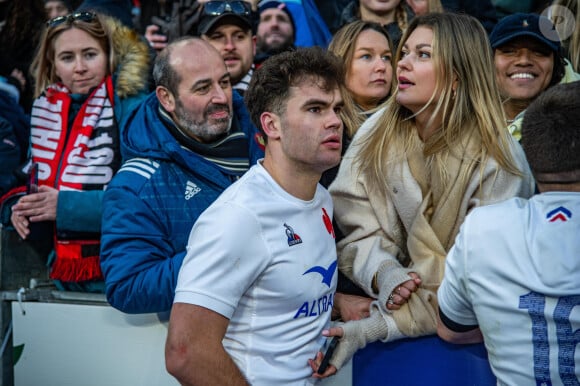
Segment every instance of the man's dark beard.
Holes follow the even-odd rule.
[[[260,39],[258,39],[256,48],[257,54],[267,54],[272,55],[288,51],[294,50],[294,46],[292,37],[289,37],[280,43],[272,46],[268,44]]]

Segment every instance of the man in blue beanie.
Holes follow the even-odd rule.
[[[259,66],[264,60],[273,55],[282,52],[295,49],[295,42],[296,28],[293,17],[286,4],[278,1],[262,0],[258,5],[259,22],[256,36],[257,38],[256,55],[254,59],[254,63]]]

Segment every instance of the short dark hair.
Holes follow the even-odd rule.
[[[554,53],[554,63],[551,80],[550,79],[549,87],[553,86],[557,84],[564,78],[566,69],[566,63],[564,58],[561,53]]]
[[[260,117],[263,112],[273,112],[281,115],[285,110],[285,103],[290,95],[290,88],[299,84],[305,80],[315,78],[322,89],[330,91],[341,86],[344,82],[344,66],[341,59],[335,55],[319,47],[307,47],[274,55],[267,59],[253,75],[248,89],[245,94],[245,102],[253,122],[259,130],[263,132],[260,121]]]
[[[580,182],[580,81],[556,85],[544,91],[526,109],[522,125],[522,136],[521,143],[533,173],[538,183],[567,183]]]

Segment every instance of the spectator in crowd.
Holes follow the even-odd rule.
[[[330,43],[328,50],[343,60],[345,65],[345,87],[342,93],[344,104],[340,114],[344,125],[342,140],[342,155],[346,152],[352,138],[358,129],[375,108],[387,98],[391,91],[393,72],[391,42],[386,30],[378,23],[355,20],[338,30]],[[344,321],[361,319],[369,315],[371,298],[339,270],[337,291],[334,301],[334,310],[336,317]],[[338,165],[323,172],[320,183],[327,188],[337,175]],[[337,242],[343,236],[337,229]]]
[[[549,3],[547,0],[490,0],[495,9],[498,20],[515,13],[541,13],[542,11]]]
[[[209,2],[209,0],[170,0],[162,2],[149,2],[141,4],[141,11],[139,21],[139,28],[152,47],[158,52],[167,46],[167,44],[179,38],[187,35],[194,36],[198,34],[198,26],[201,15],[204,9],[204,4]],[[257,0],[246,0],[247,5],[239,4],[241,0],[213,0],[209,6],[211,14],[217,9],[216,15],[222,12],[227,8],[226,3],[229,3],[230,11],[232,6],[236,9],[251,9],[254,14],[252,16],[252,22],[256,22],[257,2]]]
[[[38,0],[10,0],[6,2],[4,23],[0,33],[0,76],[4,77],[16,88],[20,95],[19,103],[28,115],[32,105],[34,90],[34,82],[30,74],[30,67],[47,20],[42,1]]]
[[[162,39],[164,44],[167,37],[161,35],[162,32],[159,24],[156,25],[156,19],[164,22],[169,20],[171,17],[174,4],[178,7],[181,0],[168,0],[166,1],[156,1],[140,2],[139,11],[136,27],[140,33],[142,33],[147,39],[152,47],[160,51],[163,47],[155,47],[155,41],[150,38],[154,35],[158,35]],[[151,31],[148,35],[147,30],[155,24],[154,31]],[[195,0],[194,0],[194,3],[199,3]]]
[[[140,13],[137,27],[143,34],[153,49],[158,52],[165,48],[167,44],[181,37],[188,35],[193,36],[197,34],[197,25],[202,8],[202,4],[208,1],[188,0],[169,0],[165,1],[158,1],[142,2],[140,9]]]
[[[413,16],[412,12],[404,0],[393,0],[384,2],[373,0],[352,0],[344,9],[341,16],[341,26],[356,20],[370,21],[378,23],[384,26],[392,40],[394,47],[398,47],[401,37]]]
[[[539,384],[577,384],[580,377],[577,328],[580,324],[580,314],[575,310],[580,304],[580,261],[577,256],[580,249],[580,141],[580,81],[555,86],[544,92],[527,108],[522,127],[522,145],[541,193],[527,200],[514,198],[499,204],[476,209],[467,216],[454,245],[447,256],[444,279],[438,291],[439,309],[438,335],[452,343],[472,343],[484,341],[489,353],[490,364],[499,384],[522,385]]]
[[[351,140],[358,129],[376,107],[383,102],[391,94],[393,73],[392,57],[394,50],[389,36],[385,29],[378,23],[357,20],[342,27],[334,36],[328,49],[339,57],[343,59],[346,71],[345,80],[346,89],[343,96],[345,106],[342,110],[341,115],[345,126],[343,134],[343,153],[347,149]],[[338,171],[338,166],[327,170],[323,175],[322,183],[326,188],[333,181]]]
[[[517,140],[521,138],[521,124],[526,107],[546,89],[560,82],[567,82],[580,79],[580,75],[574,73],[571,69],[566,73],[566,63],[561,55],[561,48],[557,31],[550,20],[543,16],[532,14],[515,13],[502,19],[493,30],[490,36],[490,42],[494,52],[495,73],[501,96],[503,100],[503,106],[509,131]]]
[[[43,33],[40,47],[33,63],[36,97],[31,114],[31,162],[38,165],[38,193],[24,195],[12,208],[11,223],[23,239],[31,238],[31,226],[37,223],[54,224],[44,236],[55,239],[55,258],[51,260],[50,278],[57,279],[64,289],[103,291],[102,278],[99,262],[99,245],[101,222],[101,203],[105,188],[121,164],[119,134],[122,120],[141,99],[148,87],[149,49],[137,33],[119,24],[116,20],[94,13],[80,12],[51,19]]]
[[[253,15],[250,3],[243,1],[226,2],[222,1],[209,1],[203,5],[198,27],[198,34],[216,48],[220,52],[230,74],[233,88],[243,95],[251,79],[254,69],[254,57],[256,50],[256,39],[254,35],[254,24]]]
[[[342,150],[343,156],[353,136],[372,111],[390,95],[393,83],[392,44],[386,30],[378,23],[357,20],[344,26],[336,32],[329,46],[328,50],[344,60],[345,68],[345,89],[343,93],[344,106],[341,112],[341,117],[344,123]],[[342,321],[356,320],[369,315],[371,298],[339,270],[337,293],[335,297],[335,310],[339,315]],[[328,187],[338,174],[338,165],[323,173],[321,180],[323,186]],[[342,234],[337,230],[337,241],[341,240]]]
[[[443,12],[444,10],[440,0],[406,0],[407,4],[412,10],[416,17],[428,13],[439,12]]]
[[[2,166],[0,173],[0,197],[6,193],[20,182],[18,168],[24,164],[28,156],[28,152],[30,137],[30,117],[24,113],[24,109],[18,104],[18,99],[16,99],[3,89],[0,90],[0,163]],[[5,219],[4,213],[0,213],[0,219]]]
[[[326,48],[331,40],[332,36],[317,7],[314,0],[294,0],[290,1],[284,1],[288,9],[292,14],[295,26],[295,45],[298,47],[305,47],[318,46]]]
[[[173,1],[169,0],[164,3],[164,7],[158,7],[156,11],[151,9],[154,4],[143,4],[141,22],[145,26],[144,35],[154,49],[159,51],[176,38],[186,34],[197,35],[197,26],[204,10],[202,4],[213,3],[207,6],[213,11],[218,10],[216,14],[228,9],[229,4],[230,10],[234,8],[240,8],[240,0],[217,0],[209,1],[185,0]],[[298,0],[284,3],[291,16],[294,23],[294,46],[312,46],[317,45],[325,48],[332,37],[325,23],[312,0]],[[258,23],[258,0],[245,0],[252,12],[252,23],[255,31]],[[160,16],[151,16],[157,12]],[[242,4],[242,8],[247,7]]]
[[[19,165],[21,149],[16,137],[15,131],[12,125],[8,120],[1,116],[0,117],[0,161],[2,164],[2,170],[0,170],[0,197],[12,188],[16,183],[16,177],[14,173]],[[0,98],[3,98],[5,92],[0,90]]]
[[[115,18],[125,26],[133,29],[132,2],[131,0],[83,0],[80,5],[75,9],[78,11],[84,11],[95,12]]]
[[[336,288],[336,252],[332,222],[332,201],[328,191],[318,184],[322,172],[340,162],[342,125],[339,115],[342,103],[340,88],[343,81],[343,68],[341,60],[320,47],[281,53],[270,58],[256,72],[245,97],[253,120],[267,137],[265,156],[241,179],[229,188],[200,216],[190,235],[187,255],[181,268],[169,325],[166,347],[167,370],[183,384],[291,385],[314,383],[308,360],[314,357],[322,345],[322,331],[330,322],[333,295]]]
[[[333,1],[321,0],[314,0],[315,4],[318,9],[321,16],[328,28],[331,34],[334,35],[336,32],[344,23],[341,19],[342,13],[347,5],[353,1],[351,0],[337,0]]]
[[[8,77],[0,76],[0,90],[4,92],[12,99],[17,103],[19,103],[23,89],[27,84],[27,80],[24,74],[17,68],[15,68]]]
[[[244,0],[251,4],[252,10],[255,12],[257,12],[258,8],[258,3],[261,1],[259,0]],[[204,0],[207,2],[209,0]]]
[[[72,5],[70,4],[69,0],[44,0],[44,7],[48,21],[49,20],[59,16],[64,16],[68,14],[73,11]]]
[[[440,0],[445,11],[450,12],[470,15],[477,19],[483,26],[488,34],[489,34],[497,22],[497,17],[495,8],[490,0],[480,0],[476,1],[468,0]]]
[[[295,49],[294,43],[296,27],[291,13],[285,3],[277,1],[263,0],[258,4],[258,14],[259,18],[256,36],[256,54],[254,58],[254,64],[258,66],[269,57],[275,54],[289,50]]]
[[[229,186],[248,170],[263,154],[260,135],[252,124],[242,99],[232,88],[229,74],[221,57],[214,47],[199,38],[187,37],[173,42],[157,56],[153,71],[156,88],[128,123],[122,139],[126,161],[107,189],[104,199],[101,263],[105,277],[107,299],[113,307],[128,313],[164,312],[171,310],[178,273],[185,255],[188,236],[199,215]]]
[[[367,22],[359,20],[342,27],[335,35],[329,46],[329,50],[345,60],[346,74],[345,84],[348,91],[347,97],[354,110],[358,112],[359,120],[348,120],[350,124],[348,128],[349,135],[351,138],[367,116],[359,113],[368,113],[384,102],[391,92],[393,71],[392,57],[394,50],[388,34],[380,24],[372,22]]]
[[[345,236],[337,245],[339,256],[339,268],[374,299],[370,317],[331,328],[324,334],[342,336],[328,372],[332,373],[350,358],[356,350],[375,340],[391,341],[407,337],[417,337],[436,333],[436,292],[442,279],[445,258],[466,215],[472,208],[498,202],[514,196],[529,197],[533,191],[533,181],[520,145],[504,130],[499,93],[491,71],[493,64],[485,30],[474,17],[450,13],[435,13],[416,17],[407,30],[397,53],[397,90],[382,108],[370,117],[357,132],[342,161],[338,175],[329,188],[334,201],[336,223]]]

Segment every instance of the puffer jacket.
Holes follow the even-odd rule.
[[[112,75],[113,104],[114,108],[113,113],[119,132],[123,131],[123,123],[129,113],[138,107],[149,91],[151,62],[152,56],[149,47],[144,39],[133,30],[123,25],[117,19],[104,17],[104,21],[111,36],[111,44],[116,57],[116,66]],[[104,190],[79,191],[73,190],[61,190],[59,194],[56,212],[56,230],[58,234],[68,234],[76,232],[90,234],[98,234],[101,228],[102,202]],[[98,279],[78,282],[66,282],[56,281],[57,286],[61,289],[80,291],[100,292],[104,291],[104,283]],[[14,195],[7,194],[4,200],[9,200],[13,205],[22,194],[24,187],[13,188]],[[75,109],[70,109],[68,119],[71,123],[75,118]],[[48,258],[49,267],[54,263],[54,252]],[[10,210],[11,205],[6,205],[2,207],[7,214]],[[52,238],[43,230],[42,237]]]
[[[165,127],[158,114],[158,102],[153,92],[132,119],[122,138],[122,151],[127,160],[105,192],[104,203],[101,252],[101,265],[105,278],[107,299],[113,307],[128,313],[168,312],[172,305],[178,273],[185,255],[189,234],[199,216],[234,180],[214,164],[182,146]],[[242,98],[234,91],[234,116],[240,128],[248,136],[250,164],[254,164],[263,154],[256,128],[252,125]]]

